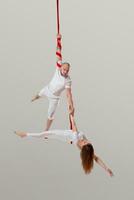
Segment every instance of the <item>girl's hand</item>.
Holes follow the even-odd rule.
[[[108,174],[112,177],[114,176],[113,171],[112,173],[111,169],[108,168],[107,170]]]

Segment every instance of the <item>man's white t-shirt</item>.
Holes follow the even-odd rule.
[[[57,68],[55,73],[51,81],[48,86],[48,88],[52,94],[57,95],[55,96],[60,96],[61,92],[66,88],[70,88],[71,86],[71,80],[69,76],[66,77],[62,76],[60,70]]]
[[[56,68],[55,74],[54,75],[49,84],[39,92],[39,96],[44,96],[44,95],[49,97],[52,98],[58,97],[59,98],[62,91],[66,88],[71,88],[71,81],[70,76],[65,77],[63,76],[62,75],[60,71],[60,69]]]

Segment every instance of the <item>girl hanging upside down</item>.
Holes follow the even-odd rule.
[[[92,143],[90,142],[82,132],[79,132],[77,128],[75,123],[74,118],[72,115],[70,115],[71,129],[67,130],[52,130],[46,131],[39,133],[31,133],[18,131],[14,132],[19,136],[23,138],[25,137],[30,138],[34,138],[51,139],[55,139],[59,140],[72,144],[76,145],[80,150],[80,156],[82,163],[83,168],[86,174],[90,173],[93,167],[95,161],[112,177],[113,175],[113,173],[95,153],[94,150]]]
[[[45,96],[47,97],[49,101],[48,114],[48,118],[45,130],[49,130],[50,127],[54,118],[54,114],[55,112],[60,99],[60,94],[61,96],[62,91],[66,90],[67,98],[68,102],[69,112],[70,114],[74,115],[74,109],[72,96],[71,87],[71,80],[69,74],[68,75],[70,68],[70,64],[65,62],[66,63],[62,63],[61,46],[61,36],[59,33],[57,36],[57,49],[56,53],[57,57],[57,64],[56,71],[52,79],[49,84],[42,89],[36,96],[32,98],[32,102],[40,98]]]

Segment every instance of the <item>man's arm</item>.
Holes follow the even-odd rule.
[[[97,163],[98,164],[112,177],[114,175],[111,169],[108,168],[105,164],[98,156],[94,155],[94,159]]]
[[[74,115],[74,110],[73,101],[71,88],[66,88],[66,92],[68,104],[69,112],[71,115]]]

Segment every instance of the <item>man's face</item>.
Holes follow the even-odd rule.
[[[68,64],[63,64],[61,68],[61,74],[66,77],[67,76],[69,72],[69,68],[70,68]]]

